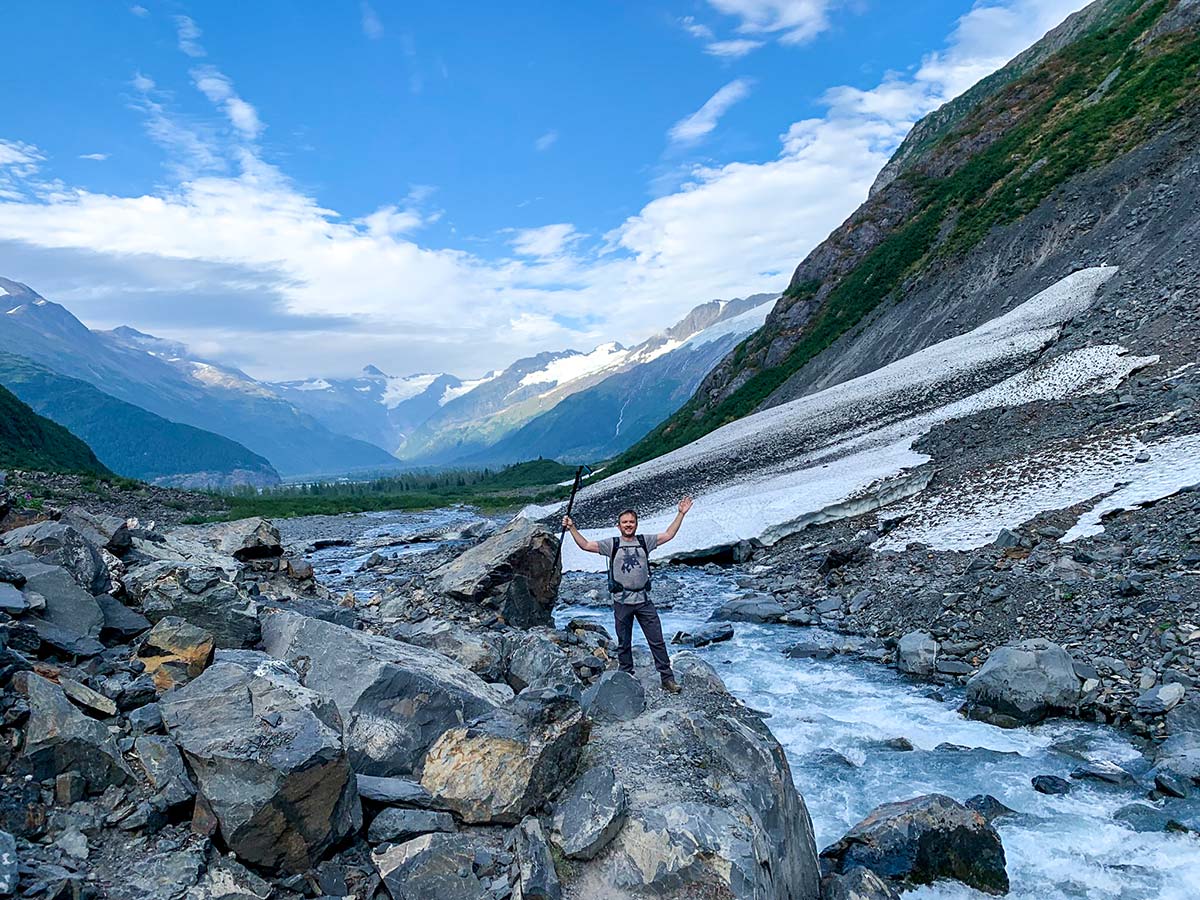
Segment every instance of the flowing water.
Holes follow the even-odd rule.
[[[1121,731],[1071,720],[1057,720],[1031,728],[1005,730],[959,716],[960,691],[916,683],[883,666],[840,656],[826,661],[787,658],[781,651],[798,642],[833,643],[841,638],[818,629],[736,623],[733,640],[696,651],[719,672],[730,690],[751,707],[770,714],[767,722],[787,752],[796,783],[814,820],[818,849],[833,842],[879,804],[938,791],[961,801],[977,794],[991,794],[1021,815],[997,821],[1006,853],[1013,898],[1020,900],[1200,900],[1200,838],[1189,834],[1135,830],[1113,816],[1128,805],[1142,802],[1145,819],[1162,813],[1200,829],[1200,800],[1174,801],[1165,809],[1146,800],[1144,790],[1075,782],[1069,795],[1045,796],[1032,790],[1030,778],[1043,773],[1065,777],[1085,760],[1107,760],[1135,767],[1141,754]],[[675,600],[662,614],[666,635],[702,625],[721,602],[741,593],[730,576],[675,566],[655,573],[660,593]],[[444,510],[429,514],[381,514],[367,537],[378,540],[466,520],[470,511]],[[578,616],[612,627],[609,608],[569,603],[591,587],[604,588],[602,575],[568,574],[563,593],[568,603],[555,610],[559,624]],[[352,580],[354,568],[370,555],[360,546],[320,550],[313,559],[320,573],[340,567],[342,579]],[[955,882],[945,882],[905,895],[914,898],[981,898],[985,896]],[[887,740],[906,737],[915,748],[909,752],[888,748]],[[420,552],[430,545],[416,545],[402,552]],[[635,648],[643,641],[635,628]]]

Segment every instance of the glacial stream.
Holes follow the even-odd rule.
[[[879,804],[939,791],[961,801],[977,794],[990,794],[1020,814],[996,821],[1006,852],[1012,899],[1023,900],[1195,900],[1200,897],[1200,837],[1158,830],[1137,831],[1127,822],[1168,816],[1200,830],[1200,800],[1174,801],[1165,809],[1146,800],[1144,788],[1120,788],[1076,780],[1069,795],[1045,796],[1032,790],[1031,777],[1044,774],[1066,777],[1086,760],[1136,764],[1140,753],[1119,730],[1071,720],[1057,720],[1031,728],[1006,730],[960,717],[961,691],[912,682],[888,667],[844,657],[823,660],[786,658],[782,651],[796,643],[833,643],[839,637],[818,629],[736,623],[734,639],[695,651],[717,669],[730,690],[746,704],[770,715],[766,721],[787,752],[796,783],[813,818],[818,849],[832,843]],[[667,636],[702,625],[716,606],[739,593],[732,576],[673,566],[655,572],[662,596],[674,599],[674,606],[661,612]],[[352,584],[354,569],[371,553],[363,548],[364,539],[401,535],[465,520],[466,510],[446,510],[428,514],[378,514],[378,523],[352,547],[328,548],[313,555],[319,577],[339,589]],[[554,611],[559,626],[578,616],[612,627],[609,608],[569,602],[604,584],[602,575],[568,572],[563,589],[565,603]],[[987,896],[952,881],[910,892],[908,898],[981,898]],[[891,749],[886,742],[905,737],[915,748],[910,751]],[[430,544],[393,548],[387,552],[423,552]],[[635,649],[645,644],[635,627]],[[1142,809],[1115,814],[1137,802]]]

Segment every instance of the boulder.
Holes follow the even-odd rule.
[[[29,610],[32,605],[22,592],[10,583],[0,582],[0,612],[12,615],[19,615]]]
[[[548,691],[541,695],[523,696],[510,709],[498,710],[469,724],[446,731],[430,749],[426,757],[421,782],[423,787],[468,823],[493,823],[514,824],[552,798],[577,768],[585,735],[585,719],[578,703],[568,696]]]
[[[1186,692],[1183,684],[1173,683],[1169,683],[1156,686],[1144,692],[1137,698],[1135,705],[1138,711],[1144,715],[1164,715],[1173,709],[1183,698]]]
[[[37,611],[37,618],[58,628],[66,635],[94,640],[99,637],[104,621],[103,613],[95,597],[88,591],[80,587],[73,575],[63,567],[42,562],[27,552],[9,554],[5,559],[7,565],[25,577],[24,592],[27,600],[34,593],[44,598],[44,608]]]
[[[766,597],[752,597],[750,598],[741,598],[728,601],[711,614],[710,621],[740,621],[754,623],[770,623],[779,622],[787,612],[778,602]]]
[[[428,809],[438,808],[432,796],[418,783],[404,778],[372,776],[360,774],[355,776],[361,799],[387,804],[397,804]]]
[[[274,887],[271,883],[251,872],[232,857],[220,857],[207,866],[203,878],[186,894],[186,900],[268,900],[274,893]]]
[[[152,624],[140,613],[128,607],[109,594],[103,594],[96,597],[103,619],[101,637],[107,640],[126,641],[150,629]]]
[[[696,647],[703,647],[715,643],[731,640],[734,635],[733,625],[726,623],[715,623],[702,626],[690,632],[680,631],[676,633],[670,643]]]
[[[115,716],[118,710],[116,703],[109,698],[80,682],[60,674],[59,679],[59,685],[65,696],[77,706],[95,718],[109,718]]]
[[[1157,770],[1170,773],[1200,783],[1200,732],[1183,732],[1167,738],[1158,748],[1155,759]]]
[[[367,833],[368,843],[375,844],[387,842],[397,843],[407,841],[420,835],[435,832],[454,832],[456,828],[454,820],[449,813],[430,810],[390,807],[379,813],[370,824]]]
[[[900,894],[871,870],[861,867],[851,868],[847,873],[830,875],[822,880],[821,889],[821,900],[899,900]]]
[[[159,620],[147,635],[138,652],[147,674],[151,676],[157,691],[164,692],[184,684],[200,675],[211,661],[214,650],[214,636],[209,632],[174,616],[168,616]]]
[[[298,874],[314,866],[326,849],[361,827],[361,807],[342,736],[342,722],[334,703],[301,685],[293,670],[264,654],[250,651],[220,652],[215,661],[201,676],[161,699],[164,723],[195,775],[204,805],[216,819],[224,843],[242,860],[254,866]]]
[[[1031,785],[1036,792],[1048,795],[1060,795],[1069,793],[1071,789],[1071,785],[1069,781],[1060,777],[1051,775],[1038,775],[1031,778]]]
[[[1036,723],[1049,716],[1070,711],[1080,699],[1080,682],[1075,673],[1070,655],[1061,647],[1046,640],[1037,638],[998,648],[991,653],[982,668],[967,683],[967,714],[990,720],[999,725]]]
[[[134,741],[134,752],[151,786],[168,808],[189,802],[196,795],[196,789],[186,770],[181,754],[173,741],[163,736],[141,735]]]
[[[937,641],[926,632],[914,631],[906,634],[898,641],[896,656],[896,665],[900,671],[914,676],[925,677],[933,675],[936,667],[939,645]]]
[[[553,820],[552,839],[566,857],[586,861],[593,858],[619,833],[627,817],[628,803],[625,790],[611,767],[601,765],[587,770],[575,780],[556,804]]]
[[[499,691],[456,662],[434,651],[291,613],[272,611],[263,618],[263,647],[269,654],[288,663],[300,673],[301,681],[335,702],[342,715],[351,762],[356,773],[383,776],[418,773],[427,748],[448,729],[498,708],[506,699]]]
[[[517,638],[508,658],[506,677],[507,682],[517,693],[532,686],[536,689],[561,685],[577,693],[581,690],[582,685],[566,653],[545,635],[538,633],[530,633]]]
[[[126,588],[140,603],[144,614],[153,624],[168,616],[178,617],[212,633],[217,649],[238,649],[256,646],[261,636],[257,606],[254,600],[238,586],[227,579],[225,571],[219,567],[166,559],[131,570],[126,580]]]
[[[643,712],[646,705],[644,688],[634,676],[619,670],[611,670],[602,674],[598,680],[583,692],[582,702],[584,710],[588,716],[598,721],[606,722],[625,721],[635,718]]]
[[[521,628],[552,624],[550,613],[556,599],[561,575],[561,566],[557,563],[558,537],[544,525],[517,517],[494,535],[435,571],[432,577],[439,578],[441,592],[459,599],[480,603],[488,600],[499,609],[508,624]]]
[[[372,854],[372,860],[390,896],[395,900],[479,900],[487,895],[487,887],[475,872],[474,861],[481,840],[475,835],[432,833],[398,844],[381,847]]]
[[[269,521],[258,516],[235,521],[196,526],[182,526],[171,529],[168,536],[175,539],[202,545],[221,555],[230,556],[241,562],[256,559],[280,557],[284,554],[278,529]]]
[[[119,517],[95,513],[78,506],[71,506],[63,513],[59,521],[72,527],[95,547],[107,550],[119,557],[132,546],[132,537],[126,520]]]
[[[498,641],[486,633],[465,628],[447,621],[430,618],[421,622],[404,626],[394,635],[397,639],[441,653],[478,675],[486,681],[492,682],[502,680],[504,672],[504,659]]]
[[[6,831],[0,831],[0,896],[8,897],[16,893],[19,880],[19,865],[15,837]]]
[[[60,687],[32,672],[19,672],[13,678],[13,688],[27,699],[30,712],[20,757],[15,763],[21,770],[40,780],[54,777],[63,772],[76,771],[82,775],[88,792],[99,793],[110,785],[122,783],[130,774],[113,736],[106,725],[85,715],[68,700]]]
[[[539,821],[533,817],[525,817],[515,830],[514,839],[520,895],[524,900],[561,900],[562,892],[548,844]]]
[[[990,794],[982,794],[970,797],[963,803],[966,807],[979,813],[990,823],[1002,818],[1009,816],[1017,815],[1016,811],[1007,806]]]
[[[69,572],[73,580],[82,588],[92,594],[104,593],[112,587],[108,569],[96,546],[91,543],[76,529],[62,522],[46,521],[12,530],[0,536],[0,546],[9,551],[23,550],[31,554],[46,565],[61,567]]]
[[[821,854],[822,863],[831,873],[844,874],[857,867],[869,868],[882,878],[906,886],[929,884],[941,878],[955,879],[988,894],[1004,894],[1009,887],[1004,850],[998,833],[980,814],[943,795],[933,794],[908,800],[881,805]]]

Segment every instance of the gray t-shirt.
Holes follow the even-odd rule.
[[[644,553],[636,536],[628,539],[619,536],[597,540],[598,553],[611,562],[614,580],[625,589],[622,593],[614,594],[614,598],[619,602],[630,604],[639,604],[647,599],[645,588],[649,578],[649,567],[648,552],[655,550],[658,545],[658,534],[651,533],[641,535],[647,547]],[[613,560],[613,546],[615,541],[620,542]]]

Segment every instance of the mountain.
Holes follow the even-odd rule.
[[[0,351],[0,382],[38,413],[63,426],[87,442],[102,463],[117,474],[165,486],[196,488],[226,488],[242,485],[267,486],[279,483],[280,477],[267,460],[230,439],[190,426],[176,423],[108,395],[87,382],[61,375],[19,356]]]
[[[1111,247],[1094,244],[1105,222],[1119,213],[1122,194],[1110,188],[1115,178],[1128,188],[1146,183],[1145,173],[1123,171],[1119,162],[1161,135],[1160,156],[1180,149],[1174,144],[1188,138],[1200,89],[1196,76],[1200,54],[1196,35],[1200,3],[1099,0],[1070,18],[1007,66],[918,124],[882,172],[868,200],[797,267],[789,286],[764,325],[717,366],[686,405],[616,462],[623,468],[684,445],[731,421],[872,370],[994,316],[1022,292],[1090,259],[1116,258],[1120,239]],[[1053,209],[1069,224],[1051,225],[1043,218]]]
[[[1103,552],[1130,561],[1126,544],[1149,536],[1111,521],[1115,512],[1152,504],[1200,482],[1200,16],[1200,1],[1099,0],[1072,18],[996,76],[916,126],[863,206],[805,258],[763,326],[720,362],[682,409],[614,462],[578,495],[576,520],[602,523],[635,502],[648,529],[669,523],[680,494],[693,493],[696,504],[671,551],[697,552],[753,538],[771,544],[810,525],[842,520],[876,549],[972,550],[1027,525],[1034,537],[1013,551],[1057,615],[1059,597],[1042,589],[1086,556],[1072,555],[1070,540],[1107,531]],[[826,583],[849,596],[862,585],[835,570]],[[978,597],[987,572],[963,578],[954,589]]]
[[[62,426],[37,414],[10,391],[0,386],[0,467],[52,472],[90,472],[98,474],[111,474],[86,444]]]
[[[407,461],[422,464],[492,464],[566,452],[573,458],[594,458],[598,447],[622,447],[673,410],[719,356],[719,349],[732,346],[731,335],[742,335],[758,326],[775,295],[757,295],[730,301],[712,301],[695,307],[681,322],[629,349],[617,343],[606,343],[585,354],[577,351],[549,352],[523,359],[473,385],[465,384],[450,392],[456,394],[410,434],[396,455]],[[588,396],[600,403],[594,415],[580,395],[621,374],[628,378]],[[626,427],[619,412],[631,388],[642,391]],[[545,422],[539,420],[570,399],[571,405]],[[710,348],[704,334],[710,330],[718,348]],[[531,429],[516,439],[516,433],[527,426]]]
[[[336,433],[240,371],[178,354],[182,347],[127,328],[106,332],[92,332],[62,306],[44,299],[23,284],[0,277],[0,299],[10,307],[0,315],[0,350],[23,356],[56,373],[88,382],[106,394],[170,420],[213,432],[237,442],[266,459],[282,474],[291,476],[344,473],[349,471],[395,467],[395,459],[377,446]]]

